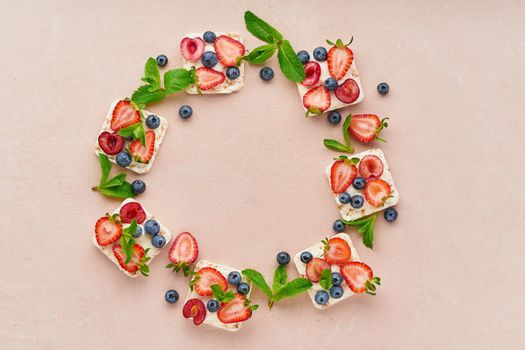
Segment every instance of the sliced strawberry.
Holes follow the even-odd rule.
[[[228,302],[224,302],[220,304],[217,314],[218,319],[224,324],[228,324],[240,322],[244,321],[250,318],[252,314],[252,310],[248,304],[246,299],[244,295],[240,294],[236,294],[234,299]]]
[[[330,95],[329,90],[324,87],[325,86],[320,85],[308,91],[303,97],[303,104],[306,109],[310,112],[314,114],[320,114],[329,108],[331,104],[331,99]]]
[[[121,237],[122,233],[122,225],[118,221],[117,217],[113,216],[105,216],[98,219],[95,226],[95,234],[97,242],[100,246],[106,246],[116,241]]]
[[[374,178],[378,178],[382,175],[383,171],[383,164],[379,157],[372,155],[367,155],[360,160],[359,166],[359,170],[360,176],[366,180]]]
[[[339,237],[334,237],[325,242],[324,255],[323,255],[326,262],[330,264],[339,264],[350,261],[351,256],[351,249],[348,243],[343,239]]]
[[[349,132],[357,139],[362,142],[370,142],[376,139],[383,141],[385,141],[378,137],[381,130],[388,126],[386,122],[387,118],[380,120],[378,116],[373,114],[363,114],[359,115],[352,115],[348,129]]]
[[[169,259],[173,264],[177,265],[182,263],[188,265],[196,261],[199,252],[198,245],[196,240],[191,233],[187,232],[183,232],[178,235],[175,239],[170,249],[169,254]]]
[[[120,266],[125,270],[130,273],[135,273],[139,270],[142,259],[144,255],[144,250],[142,246],[138,244],[134,244],[133,249],[133,253],[130,261],[126,265],[126,256],[120,244],[115,244],[112,249],[113,253],[117,260]]]
[[[131,223],[133,219],[136,219],[138,225],[144,222],[146,218],[146,214],[144,210],[141,205],[137,202],[130,202],[121,207],[119,213],[122,223]]]
[[[364,190],[365,199],[367,200],[369,204],[375,207],[378,207],[384,204],[385,200],[391,195],[391,188],[389,184],[385,181],[380,179],[371,179],[366,182]]]
[[[359,86],[354,79],[348,78],[341,84],[336,88],[335,93],[336,97],[342,102],[349,104],[352,103],[358,99],[360,92]]]
[[[338,194],[343,193],[350,186],[357,175],[357,169],[355,165],[350,160],[345,157],[344,159],[340,159],[333,163],[331,168],[330,179],[331,186],[333,193]]]
[[[192,39],[185,36],[182,40],[180,44],[180,50],[183,57],[188,61],[195,61],[199,59],[203,55],[205,48],[205,44],[203,40],[199,37],[197,37]]]
[[[98,143],[101,148],[106,154],[110,155],[114,155],[119,153],[123,149],[124,145],[124,138],[116,133],[112,133],[105,131],[99,135],[98,139]]]
[[[216,39],[214,43],[214,48],[218,59],[224,66],[228,67],[235,66],[238,58],[244,56],[245,50],[244,45],[240,42],[228,36],[224,35],[219,35]]]
[[[374,284],[380,285],[380,277],[373,277],[373,272],[371,268],[366,264],[362,262],[348,262],[340,265],[340,271],[345,281],[351,290],[355,293],[360,293],[365,292],[369,294],[375,295],[376,286]]]
[[[206,317],[206,308],[203,302],[200,299],[195,298],[188,300],[185,304],[183,308],[183,316],[186,318],[193,318],[193,323],[197,326],[203,323]]]
[[[321,258],[314,258],[308,262],[306,268],[306,275],[309,280],[314,283],[316,283],[320,280],[322,272],[326,269],[330,269],[330,265],[328,262]]]
[[[222,83],[226,78],[224,73],[215,70],[210,68],[205,67],[201,67],[196,70],[197,81],[197,85],[199,89],[203,91],[212,89]]]
[[[228,283],[226,279],[217,269],[210,267],[204,267],[197,271],[196,274],[191,282],[194,288],[196,293],[202,296],[209,296],[213,295],[211,287],[213,284],[217,284],[221,287],[223,291],[226,291],[228,287]]]
[[[334,45],[329,49],[327,58],[328,68],[330,75],[337,80],[341,79],[345,76],[349,69],[353,61],[353,53],[347,46],[352,42],[353,37],[349,44],[345,45],[339,38]]]
[[[306,74],[305,78],[302,82],[301,84],[305,86],[312,86],[316,84],[319,80],[321,73],[321,69],[319,63],[318,63],[314,61],[310,61],[304,65],[305,72]]]
[[[148,163],[153,156],[155,148],[155,132],[150,130],[146,132],[145,139],[145,147],[142,145],[141,140],[136,140],[132,141],[129,147],[130,153],[133,158],[137,161],[143,163]]]
[[[121,129],[140,122],[140,113],[129,100],[122,100],[117,103],[112,113],[112,118],[110,124],[111,129],[116,132]]]

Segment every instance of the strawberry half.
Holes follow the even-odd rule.
[[[138,244],[134,244],[133,248],[133,252],[131,260],[126,264],[126,256],[124,253],[120,244],[115,244],[112,249],[113,253],[117,260],[120,266],[125,270],[130,273],[135,273],[140,269],[141,261],[144,256],[144,250],[142,246]]]
[[[303,106],[307,109],[309,113],[320,114],[329,108],[331,104],[331,99],[330,95],[329,90],[324,87],[325,86],[320,85],[308,91],[303,97]]]
[[[304,65],[305,73],[305,78],[301,83],[302,85],[307,86],[312,86],[316,84],[319,80],[321,73],[321,69],[319,63],[318,63],[314,61],[310,61]]]
[[[359,167],[359,172],[361,176],[366,180],[374,178],[378,178],[382,175],[383,171],[383,164],[379,157],[372,155],[367,155],[360,160]]]
[[[228,36],[224,35],[221,35],[215,39],[214,46],[215,52],[219,61],[225,66],[228,67],[235,66],[237,62],[238,58],[244,56],[245,50],[244,45],[240,42]]]
[[[130,202],[121,207],[119,213],[122,223],[131,223],[133,219],[136,219],[137,224],[142,224],[146,218],[146,214],[144,210],[141,205],[137,202]]]
[[[348,129],[349,133],[353,136],[360,141],[365,143],[370,142],[376,139],[383,141],[385,141],[378,137],[380,131],[388,126],[386,122],[387,118],[380,120],[378,116],[373,114],[362,114],[360,115],[352,115]]]
[[[183,57],[188,61],[195,61],[199,59],[203,55],[205,48],[205,44],[203,40],[199,37],[197,37],[192,39],[185,36],[182,40],[180,44],[180,50]]]
[[[314,283],[316,283],[320,280],[322,272],[326,269],[330,269],[330,265],[328,262],[321,258],[314,258],[308,262],[306,268],[306,275],[309,280]]]
[[[376,285],[380,285],[380,277],[373,277],[373,272],[371,268],[366,264],[362,262],[348,262],[340,265],[340,271],[345,281],[351,290],[355,293],[361,293],[365,292],[368,294],[375,295]]]
[[[97,242],[100,246],[106,246],[111,244],[116,241],[121,237],[122,233],[122,226],[119,222],[118,216],[111,216],[107,215],[98,219],[95,226],[95,235]]]
[[[129,100],[122,100],[117,103],[112,113],[112,118],[110,124],[111,129],[116,132],[121,129],[140,122],[140,113]]]
[[[116,133],[112,133],[105,131],[99,135],[98,139],[98,143],[101,148],[106,154],[110,155],[114,155],[119,153],[123,149],[124,145],[124,138]]]
[[[331,168],[330,178],[330,182],[332,190],[334,194],[339,194],[345,192],[348,187],[350,186],[357,175],[357,169],[355,165],[350,160],[345,157],[334,162]]]
[[[178,272],[182,269],[185,276],[189,275],[190,273],[189,265],[196,261],[199,252],[198,245],[196,240],[191,233],[187,232],[183,232],[178,235],[175,239],[169,251],[168,256],[172,264],[167,265],[168,268],[173,268],[174,272]]]
[[[250,318],[252,314],[252,309],[246,299],[244,295],[240,294],[236,294],[234,299],[228,302],[221,303],[217,312],[217,317],[222,323],[227,324],[235,323],[244,321]]]
[[[222,83],[226,78],[224,73],[215,70],[210,68],[205,67],[201,67],[196,70],[196,75],[197,85],[199,89],[203,91],[212,89]]]
[[[206,317],[206,309],[204,303],[200,299],[195,298],[188,300],[185,304],[183,308],[183,316],[186,318],[193,318],[193,323],[197,326],[203,323]]]
[[[190,283],[190,287],[192,285],[196,293],[202,296],[209,296],[213,295],[211,287],[213,284],[217,284],[221,287],[224,292],[226,292],[228,287],[228,283],[226,279],[217,269],[210,267],[204,267],[197,271],[193,279]]]
[[[335,93],[336,97],[342,102],[349,104],[352,103],[358,99],[360,92],[359,86],[354,79],[348,78],[341,84],[336,88]]]
[[[329,49],[327,59],[328,69],[330,74],[334,79],[339,80],[345,76],[349,69],[353,61],[353,52],[347,47],[353,42],[353,36],[349,43],[345,45],[340,38],[334,43],[330,41],[326,41],[333,46]]]
[[[142,144],[140,140],[135,140],[130,144],[129,148],[131,156],[137,161],[143,163],[148,163],[152,158],[154,153],[155,147],[155,132],[150,130],[146,132],[145,137],[145,148]]]
[[[369,204],[375,207],[378,207],[384,204],[387,198],[388,199],[391,194],[391,188],[389,184],[385,181],[380,179],[367,180],[365,185],[364,192],[365,198]]]
[[[324,250],[324,254],[323,256],[326,262],[330,264],[339,264],[344,263],[349,261],[351,257],[351,249],[348,243],[343,239],[339,237],[335,237],[328,240],[329,241],[324,241],[325,245]]]

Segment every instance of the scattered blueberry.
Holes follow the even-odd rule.
[[[212,299],[208,301],[206,306],[208,311],[213,313],[217,311],[219,307],[219,303],[216,299]]]
[[[146,185],[144,181],[140,180],[134,180],[131,184],[131,189],[134,194],[139,195],[137,194],[142,194],[146,189]]]
[[[165,55],[162,54],[157,56],[156,61],[158,66],[161,67],[165,66],[168,62],[168,59],[166,55]]]
[[[323,47],[318,47],[314,50],[313,54],[314,58],[318,61],[325,61],[327,58],[327,52],[325,48]]]
[[[237,292],[244,295],[248,294],[250,290],[250,288],[249,284],[245,282],[241,282],[237,287]]]
[[[356,195],[352,197],[350,203],[353,208],[358,209],[362,207],[364,203],[364,200],[362,196],[360,195]]]
[[[236,79],[240,76],[240,72],[239,68],[234,66],[235,67],[228,67],[226,71],[226,76],[229,78],[227,79],[234,80]]]
[[[382,95],[386,95],[389,91],[389,85],[387,83],[381,82],[383,83],[378,84],[377,89],[378,93]]]
[[[204,66],[210,68],[214,67],[218,62],[218,59],[216,53],[211,51],[206,51],[202,56],[201,61]]]
[[[203,38],[205,42],[210,43],[214,43],[214,42],[216,38],[216,34],[214,32],[210,31],[207,31],[203,34]]]
[[[337,111],[331,111],[328,115],[328,117],[327,117],[330,124],[336,125],[340,123],[342,119],[342,118],[341,114]]]
[[[301,253],[300,258],[301,261],[306,264],[311,260],[312,260],[313,256],[309,251],[305,251]]]
[[[353,180],[352,185],[355,189],[360,190],[364,188],[366,183],[365,179],[361,177],[357,177]]]
[[[343,276],[338,272],[332,272],[331,276],[332,278],[332,284],[336,286],[338,286],[342,284],[343,280]]]
[[[159,127],[160,125],[160,119],[158,116],[154,115],[149,115],[146,119],[146,123],[147,127],[151,129],[155,129]]]
[[[273,80],[274,74],[273,69],[269,67],[263,67],[260,71],[260,78],[265,81],[270,81],[272,78]]]
[[[279,252],[276,257],[276,259],[279,265],[288,265],[290,261],[290,255],[286,252]]]
[[[172,304],[177,302],[179,298],[179,295],[177,291],[172,289],[169,290],[165,292],[165,299],[168,303]]]
[[[319,291],[315,294],[315,302],[320,305],[324,305],[328,302],[329,298],[329,296],[327,292],[323,290]]]
[[[182,105],[179,110],[179,116],[183,119],[188,119],[192,116],[193,110],[192,112],[192,107],[188,105]]]
[[[338,86],[337,80],[333,79],[335,78],[329,77],[331,78],[327,78],[324,82],[324,87],[330,91],[331,91],[335,90]]]
[[[310,61],[310,56],[308,52],[304,50],[300,50],[302,51],[297,52],[297,56],[303,65]]]
[[[157,234],[158,235],[153,236],[151,241],[153,246],[157,248],[161,248],[166,244],[166,240],[165,237]]]
[[[339,198],[339,202],[342,204],[346,204],[350,203],[351,199],[351,197],[349,193],[345,192],[341,194],[340,194]]]
[[[335,285],[330,288],[330,296],[335,299],[341,298],[344,292],[342,287],[338,285]]]
[[[338,233],[344,232],[345,228],[345,224],[340,220],[336,220],[333,224],[333,230]]]
[[[241,282],[241,275],[240,273],[236,271],[233,271],[228,274],[228,282],[232,285],[236,286],[237,285]]]
[[[145,222],[144,227],[146,233],[150,234],[153,236],[157,235],[159,233],[160,229],[160,225],[157,221],[153,219],[150,219]]]
[[[395,221],[397,219],[398,215],[398,213],[396,209],[394,208],[389,208],[384,211],[384,217],[386,221],[391,222]]]
[[[124,167],[126,167],[130,165],[132,160],[130,154],[124,151],[119,153],[118,153],[116,157],[116,162],[119,166]]]
[[[138,225],[135,234],[133,234],[134,239],[135,238],[139,238],[142,235],[143,231],[142,227]]]

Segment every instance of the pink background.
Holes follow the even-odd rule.
[[[524,3],[516,1],[329,1],[292,2],[192,1],[5,1],[0,4],[2,102],[0,147],[3,151],[0,190],[1,233],[0,337],[3,349],[206,349],[310,349],[353,348],[357,349],[524,348],[525,220],[522,203],[525,194],[522,138],[524,133],[523,96],[525,76]],[[166,250],[152,263],[152,277],[131,279],[119,272],[90,242],[96,219],[120,203],[90,191],[101,173],[92,149],[109,104],[138,88],[145,58],[163,53],[170,57],[169,69],[180,65],[178,45],[185,32],[239,30],[250,50],[262,43],[245,31],[243,12],[249,9],[276,26],[299,49],[311,50],[328,39],[356,37],[352,46],[367,96],[364,102],[343,112],[366,112],[391,117],[391,126],[382,134],[390,142],[382,144],[401,195],[399,220],[393,225],[378,219],[374,251],[366,249],[353,229],[351,235],[363,260],[369,263],[383,280],[377,297],[356,296],[324,312],[314,309],[306,295],[280,302],[271,312],[264,306],[236,334],[194,326],[181,316],[182,303],[171,306],[164,301],[164,291],[175,287],[184,298],[185,279],[163,268],[167,261]],[[340,138],[341,127],[331,127],[324,116],[305,120],[296,87],[281,75],[275,58],[268,63],[277,73],[271,84],[260,81],[258,67],[248,65],[245,89],[233,95],[200,97],[178,94],[150,109],[168,119],[170,127],[152,171],[143,177],[149,189],[138,199],[175,233],[190,229],[199,239],[202,258],[239,268],[256,267],[269,277],[275,266],[275,254],[282,249],[294,253],[330,234],[337,212],[322,171],[335,154],[322,146],[322,138]],[[184,102],[193,105],[194,115],[190,121],[180,120],[176,112]],[[383,80],[391,85],[390,95],[381,98],[374,89]],[[259,291],[253,294],[255,302],[265,304]],[[358,143],[358,152],[369,147]]]

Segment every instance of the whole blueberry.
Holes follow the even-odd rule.
[[[320,305],[326,305],[329,299],[329,296],[327,292],[323,290],[316,292],[314,299],[316,303]]]
[[[161,248],[166,244],[166,240],[165,237],[157,234],[158,235],[153,236],[151,241],[153,246],[157,248]]]
[[[313,54],[314,58],[318,61],[325,61],[327,58],[327,52],[325,48],[323,47],[318,47],[314,50]]]
[[[398,213],[396,209],[394,208],[389,208],[384,211],[384,217],[386,221],[391,222],[395,221],[397,219],[398,215]]]
[[[324,87],[330,91],[331,91],[335,90],[338,86],[337,80],[333,79],[335,78],[329,77],[331,78],[327,78],[324,82]]]
[[[332,278],[332,284],[338,286],[342,284],[343,280],[343,276],[338,272],[332,272],[331,276]]]
[[[279,265],[284,265],[282,266],[289,264],[290,260],[290,255],[286,252],[279,252],[276,257],[276,259]]]
[[[219,302],[216,299],[212,299],[207,302],[206,307],[209,312],[216,312],[218,310],[219,306]]]
[[[242,278],[240,273],[236,271],[233,271],[228,274],[228,278],[227,279],[230,284],[235,286],[239,284],[240,283]]]
[[[297,52],[297,56],[303,65],[310,61],[310,56],[308,52],[304,50],[300,50],[302,51]]]
[[[228,67],[226,71],[226,76],[229,78],[227,79],[233,80],[237,79],[240,75],[240,71],[238,67],[232,66],[234,67]]]
[[[188,105],[182,105],[179,110],[179,116],[183,119],[188,119],[192,116],[193,110],[192,112],[192,107]]]
[[[342,287],[338,285],[335,285],[330,288],[330,296],[335,299],[341,298],[344,292]]]
[[[273,79],[274,75],[273,69],[269,67],[263,67],[260,71],[260,78],[265,81],[269,81]]]
[[[364,203],[364,200],[362,196],[360,195],[356,195],[351,198],[350,204],[353,208],[358,209],[362,207]]]
[[[158,116],[154,115],[149,115],[146,119],[146,123],[147,127],[151,129],[155,129],[159,127],[160,125],[160,119]]]
[[[342,204],[346,204],[350,203],[351,199],[351,197],[349,193],[345,192],[339,195],[339,202]]]
[[[210,43],[214,43],[214,42],[216,38],[216,34],[214,32],[210,31],[207,31],[203,34],[203,38],[205,42]]]
[[[124,167],[126,167],[130,165],[132,160],[130,154],[124,151],[121,152],[116,155],[116,162],[119,166]]]
[[[153,219],[150,219],[145,222],[144,227],[146,233],[150,234],[153,236],[157,235],[160,231],[160,225],[157,221]]]
[[[366,183],[365,179],[361,177],[357,177],[353,180],[352,185],[355,189],[360,190],[364,188]]]
[[[330,111],[327,118],[330,124],[336,125],[340,123],[342,119],[342,118],[341,114],[337,111]]]
[[[179,295],[177,291],[173,289],[169,289],[171,290],[166,291],[165,295],[165,299],[168,303],[172,304],[177,302],[179,298]]]
[[[160,54],[162,55],[158,55],[156,58],[157,65],[161,67],[165,66],[168,62],[168,59],[166,55]]]
[[[202,56],[201,61],[204,66],[210,68],[214,67],[218,62],[218,59],[216,53],[212,51],[206,51]]]
[[[135,238],[139,238],[142,235],[143,231],[142,227],[138,225],[135,234],[133,234],[134,239]]]
[[[245,282],[241,282],[237,287],[237,292],[244,295],[248,294],[250,290],[250,288],[249,284]]]
[[[146,185],[144,181],[140,180],[134,180],[131,184],[131,189],[134,194],[142,194],[146,189]]]
[[[313,256],[309,251],[305,251],[301,253],[300,258],[301,261],[306,264],[311,260],[312,260]]]
[[[345,224],[340,220],[336,220],[333,224],[333,230],[338,233],[344,232],[345,228]]]
[[[386,95],[389,91],[389,85],[387,83],[383,82],[379,84],[378,83],[377,89],[378,93],[382,95]]]

